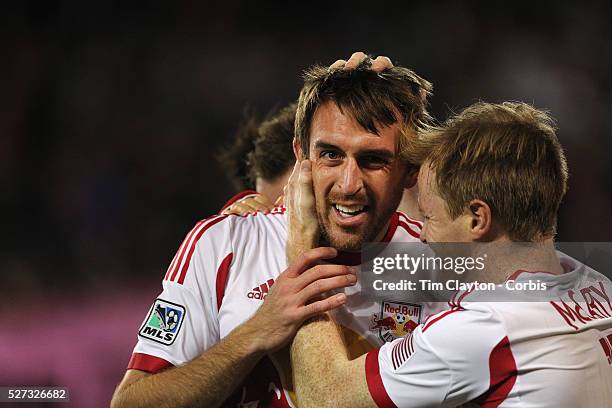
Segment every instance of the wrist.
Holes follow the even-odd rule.
[[[318,222],[311,222],[305,223],[301,225],[300,226],[300,233],[305,234],[307,234],[304,236],[308,236],[313,237],[318,236],[319,228]]]
[[[232,334],[240,341],[243,343],[244,354],[258,356],[260,357],[268,353],[270,350],[267,339],[268,337],[265,330],[262,330],[262,326],[257,323],[256,315],[244,323],[236,328]]]
[[[307,251],[317,247],[319,238],[318,229],[302,228],[299,231],[289,230],[287,249],[286,253],[289,264],[290,263],[297,259],[302,254]]]
[[[296,249],[307,250],[311,249],[317,246],[319,237],[319,232],[318,228],[305,228],[300,229],[299,231],[290,231],[289,236],[289,242],[293,242]]]
[[[304,244],[306,249],[311,249],[317,246],[318,242],[319,235],[318,233],[318,229],[305,229],[302,233],[302,240]]]

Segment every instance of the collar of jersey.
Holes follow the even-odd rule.
[[[541,274],[550,275],[557,278],[571,273],[577,269],[577,265],[569,259],[561,258],[560,260],[560,264],[563,270],[562,274],[558,274],[547,271],[537,271],[517,270],[507,278],[506,277],[506,282],[512,280],[518,280],[519,275],[522,279],[525,276],[520,276],[524,274],[530,274],[530,277],[525,279],[531,279],[534,274]]]

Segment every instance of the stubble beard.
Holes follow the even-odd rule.
[[[327,207],[322,210],[317,202],[317,216],[319,221],[320,231],[320,235],[319,240],[320,246],[330,246],[340,251],[345,251],[356,252],[361,251],[363,244],[369,242],[373,242],[381,234],[382,230],[389,221],[392,215],[396,210],[401,198],[401,192],[398,197],[393,199],[388,207],[381,210],[382,212],[372,220],[369,224],[364,226],[363,230],[360,234],[359,228],[342,228],[338,226],[331,226],[331,221],[329,218],[330,205],[326,200],[323,204]],[[372,214],[376,214],[378,206],[374,205],[370,210]],[[338,234],[334,234],[333,229],[343,230],[342,237]]]

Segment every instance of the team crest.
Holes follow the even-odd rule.
[[[139,331],[139,335],[165,345],[171,345],[174,341],[182,325],[184,319],[185,309],[183,306],[170,302],[161,299],[157,299],[154,304],[145,322]]]
[[[386,342],[390,342],[398,338],[401,338],[410,333],[420,324],[421,318],[421,313],[422,305],[398,302],[383,301],[381,307],[381,313],[372,315],[370,319],[370,330],[377,331],[380,338]]]

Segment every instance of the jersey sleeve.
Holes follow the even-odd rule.
[[[499,351],[500,344],[510,350],[508,344],[504,343],[504,325],[490,313],[469,311],[458,308],[444,311],[431,317],[414,331],[411,336],[385,344],[380,349],[370,352],[366,357],[366,378],[370,392],[375,402],[381,407],[454,407],[479,398],[488,398],[487,392],[495,387],[513,385],[503,381],[516,376],[516,368],[509,365],[500,368],[498,358],[508,356]],[[501,383],[493,384],[493,380]]]
[[[136,369],[153,373],[170,366],[180,366],[196,358],[206,350],[219,341],[218,306],[224,290],[224,284],[232,259],[232,253],[229,223],[223,222],[226,216],[216,216],[200,222],[192,229],[177,252],[168,270],[162,283],[163,290],[151,306],[138,332],[138,341],[127,369]]]

